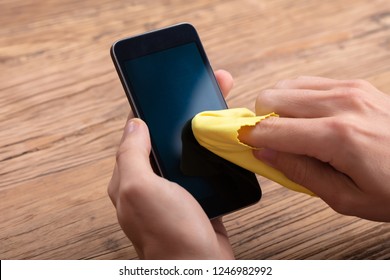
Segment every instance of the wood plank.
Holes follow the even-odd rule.
[[[335,78],[361,78],[369,80],[384,92],[390,93],[390,4],[388,0],[274,1],[234,0],[222,1],[170,1],[48,0],[44,1],[22,0],[1,0],[0,16],[0,213],[0,258],[6,259],[137,259],[136,252],[117,224],[114,209],[105,191],[114,165],[116,150],[129,109],[122,89],[109,56],[110,45],[117,39],[183,21],[191,22],[197,27],[213,67],[228,69],[235,78],[235,86],[227,100],[230,106],[254,108],[254,101],[260,90],[270,87],[279,80],[304,75],[320,75]],[[339,215],[318,199],[292,192],[259,176],[264,194],[263,199],[257,205],[224,217],[236,257],[242,259],[390,259],[390,225]]]

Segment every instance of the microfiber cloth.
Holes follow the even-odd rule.
[[[300,185],[288,179],[283,173],[276,169],[255,158],[252,152],[254,148],[241,142],[238,138],[240,128],[244,126],[255,126],[256,124],[269,117],[277,117],[278,115],[274,113],[262,116],[256,116],[251,110],[244,108],[229,109],[214,111],[207,111],[197,114],[192,120],[192,129],[195,137],[199,144],[213,153],[243,168],[258,174],[278,183],[292,190],[308,194],[314,196],[312,192]]]

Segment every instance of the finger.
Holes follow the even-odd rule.
[[[337,88],[330,90],[325,90],[293,89],[273,89],[262,91],[258,96],[256,102],[256,115],[264,115],[271,112],[275,112],[284,117],[307,118],[311,118],[333,116],[343,114],[348,109],[358,109],[363,92],[359,89],[343,88]]]
[[[334,110],[334,106],[332,107],[327,101],[329,97],[321,91],[294,89],[288,89],[282,90],[278,89],[264,90],[259,94],[256,100],[256,115],[263,115],[274,112],[283,117],[309,118],[325,116],[331,115]]]
[[[112,176],[108,185],[108,189],[107,189],[109,197],[114,205],[115,207],[117,198],[119,185],[120,181],[120,177],[117,163],[115,163],[115,164]],[[133,117],[134,119],[134,115],[132,111],[130,111],[129,116],[128,114],[126,125]],[[120,141],[120,145],[122,144],[125,138],[126,133],[123,133]]]
[[[228,72],[224,70],[218,70],[216,71],[215,72],[215,76],[222,92],[223,96],[226,98],[233,87],[234,82],[231,74]]]
[[[125,139],[127,135],[127,133],[126,129],[129,123],[129,121],[133,119],[134,117],[134,115],[132,111],[130,111],[130,113],[128,115],[125,126],[123,129],[122,138],[121,136],[120,145],[121,145]]]
[[[239,130],[239,138],[242,142],[254,147],[261,148],[268,148],[278,151],[314,157],[324,162],[333,162],[335,157],[335,152],[339,150],[340,140],[332,130],[333,122],[330,118],[302,119],[283,118],[271,117],[262,121],[253,127],[244,127]],[[338,151],[338,157],[342,156]],[[347,151],[346,147],[343,151]]]
[[[287,80],[283,80],[279,82],[275,85],[275,88],[280,89],[301,89],[324,90],[328,90],[341,87],[344,88],[358,88],[368,90],[376,89],[370,83],[364,80],[357,79],[345,80],[340,80],[321,77],[315,76],[301,76],[296,79]]]
[[[133,156],[137,157],[137,153],[133,153],[134,148],[133,146],[137,144],[137,138],[136,135],[130,135],[135,133],[137,126],[142,125],[142,121],[135,119],[130,119],[133,113],[130,113],[125,127],[123,133],[116,157],[116,161],[112,176],[108,185],[107,191],[110,198],[115,207],[117,207],[118,196],[119,194],[119,189],[121,185],[121,182],[131,183],[134,178],[129,172],[131,171],[131,167],[128,163],[132,160],[131,157]],[[148,145],[150,146],[149,142],[147,141],[142,144],[146,146],[142,149],[146,154],[150,151]],[[142,163],[139,172],[143,172],[142,169],[143,167],[147,172],[148,168],[146,163],[142,168]],[[141,132],[141,138],[142,136],[142,130]],[[144,136],[143,136],[145,138],[149,138]],[[140,142],[139,138],[138,142]]]
[[[361,193],[352,180],[344,174],[336,170],[328,164],[310,157],[278,152],[266,149],[255,151],[254,152],[255,157],[271,165],[282,172],[284,174],[291,180],[305,187],[310,190],[323,200],[336,211],[343,214],[348,215],[354,211],[353,206],[354,201],[358,201]]]
[[[149,158],[151,147],[149,133],[147,126],[142,120],[134,118],[128,121],[125,127],[123,137],[117,153],[117,165],[120,178],[120,181],[127,182],[131,182],[140,176],[148,176],[153,172],[150,163]]]

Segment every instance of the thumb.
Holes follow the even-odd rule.
[[[141,175],[152,171],[149,158],[151,147],[149,132],[147,125],[140,119],[135,118],[129,120],[126,124],[118,151],[117,150],[116,161],[119,173],[122,180],[126,180],[128,178],[133,180],[137,177]]]

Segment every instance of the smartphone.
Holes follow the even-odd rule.
[[[183,23],[176,25],[117,41],[111,46],[111,56],[131,107],[134,114],[145,121],[149,128],[152,146],[151,161],[155,168],[156,173],[165,178],[179,184],[194,196],[210,219],[226,214],[253,204],[261,199],[261,191],[256,175],[213,154],[198,144],[193,136],[191,128],[191,119],[200,111],[226,109],[226,104],[196,30],[191,24]]]

